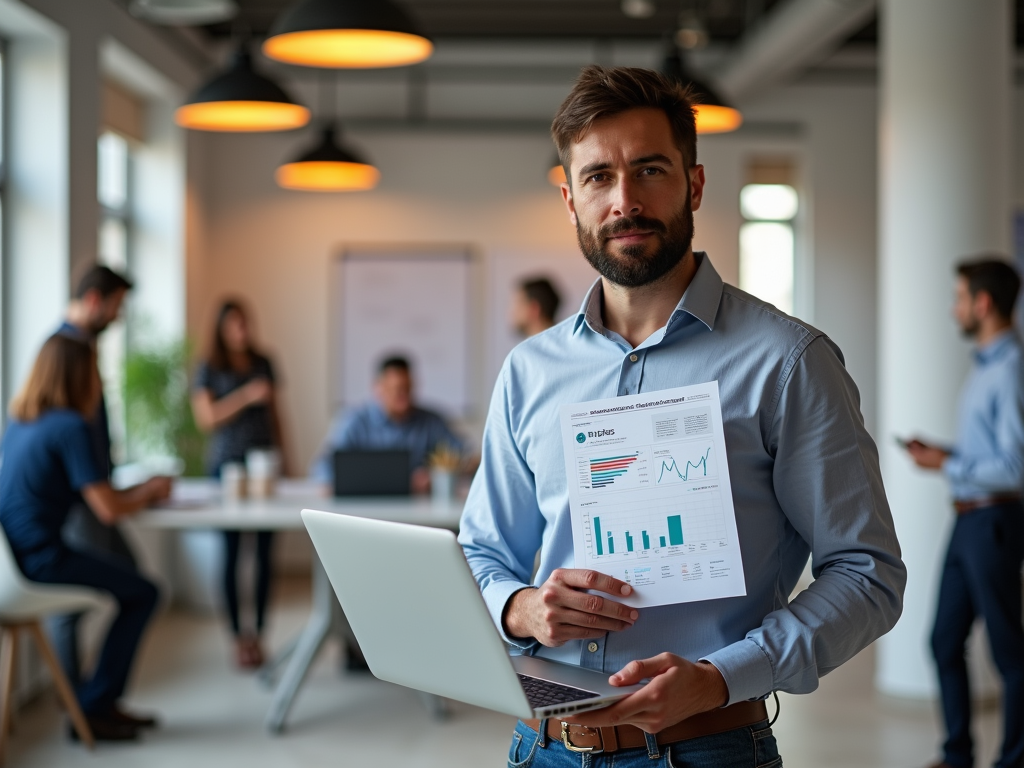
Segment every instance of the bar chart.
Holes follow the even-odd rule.
[[[650,484],[649,471],[649,448],[635,448],[631,450],[608,450],[596,455],[581,455],[576,457],[577,482],[581,491],[587,493],[606,493],[614,491],[631,489]]]
[[[615,456],[594,458],[589,458],[589,468],[591,480],[591,488],[602,488],[613,484],[624,475],[628,473],[630,465],[637,461],[638,455],[635,451],[634,453]]]

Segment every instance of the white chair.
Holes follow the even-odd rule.
[[[100,607],[105,603],[97,591],[82,587],[40,584],[28,581],[21,572],[15,560],[4,532],[0,528],[0,764],[2,764],[11,723],[12,696],[19,631],[25,629],[34,638],[43,659],[49,669],[58,693],[82,742],[91,750],[94,746],[94,738],[74,693],[42,629],[41,620],[49,615],[81,612]]]

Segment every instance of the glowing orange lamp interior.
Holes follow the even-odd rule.
[[[380,180],[380,172],[372,166],[362,163],[327,161],[301,161],[282,165],[277,170],[274,177],[281,188],[309,191],[359,191],[373,189]]]
[[[736,130],[743,122],[742,114],[736,109],[728,106],[711,104],[698,104],[696,108],[696,129],[699,134],[721,133]]]
[[[326,68],[375,68],[404,66],[418,63],[430,57],[434,47],[431,41],[419,35],[394,31],[363,29],[320,29],[285,33],[268,38],[263,45],[264,54],[279,61],[297,65]]]
[[[215,101],[186,104],[178,108],[175,113],[175,122],[181,127],[198,130],[229,132],[252,132],[290,130],[306,125],[310,119],[310,111],[301,105],[278,102],[248,101]]]
[[[547,175],[548,181],[554,186],[558,187],[567,181],[564,169],[561,164],[555,164],[549,171]]]

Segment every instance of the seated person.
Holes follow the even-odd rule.
[[[460,452],[463,444],[439,414],[415,406],[413,400],[414,385],[409,362],[405,357],[396,356],[385,359],[380,365],[374,388],[375,399],[344,414],[333,422],[323,448],[312,469],[313,478],[331,484],[333,473],[333,452],[344,449],[371,450],[404,449],[410,451],[413,470],[411,485],[413,492],[421,493],[429,490],[430,482],[427,461],[432,452],[443,445]]]
[[[110,594],[118,604],[118,611],[106,637],[91,677],[77,684],[76,696],[97,740],[128,740],[136,738],[138,729],[154,724],[151,718],[132,716],[119,706],[142,634],[158,602],[157,588],[127,563],[71,548],[62,541],[61,530],[73,506],[84,499],[98,519],[107,526],[171,494],[171,479],[162,476],[125,490],[112,489],[105,468],[97,463],[90,424],[99,404],[101,388],[94,347],[80,339],[58,334],[45,341],[23,388],[11,403],[11,420],[2,441],[0,468],[0,522],[19,568],[29,580],[42,583],[80,585]]]

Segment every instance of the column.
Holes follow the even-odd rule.
[[[949,490],[941,475],[918,472],[895,442],[895,437],[916,434],[946,441],[953,437],[955,403],[968,363],[967,348],[950,316],[955,264],[963,257],[987,251],[1009,253],[1011,231],[1010,172],[1011,162],[1012,31],[1010,3],[1005,0],[887,0],[881,4],[880,43],[879,418],[877,434],[885,482],[909,574],[904,613],[897,627],[879,643],[876,684],[883,693],[913,697],[934,697],[937,687],[928,643],[935,604],[941,559],[952,521]]]

